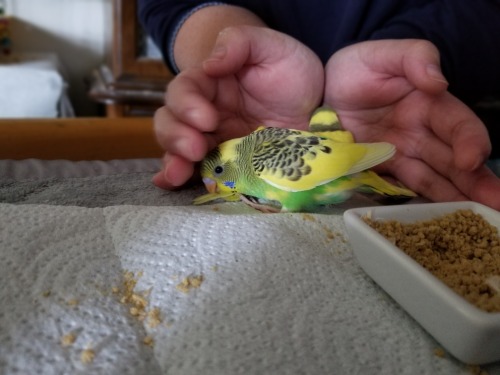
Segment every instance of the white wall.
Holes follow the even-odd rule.
[[[112,0],[6,0],[6,13],[13,16],[12,39],[14,52],[55,52],[59,57],[68,75],[69,80],[70,96],[78,116],[91,116],[97,114],[97,105],[88,98],[86,85],[84,79],[88,76],[92,69],[100,65],[109,57],[112,33]]]

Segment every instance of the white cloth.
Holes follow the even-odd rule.
[[[348,207],[373,204],[372,200],[357,199],[315,215],[291,214],[263,215],[238,202],[195,207],[189,204],[194,197],[205,192],[201,185],[171,193],[155,188],[149,181],[159,166],[159,160],[99,161],[74,162],[62,161],[6,161],[0,163],[0,202],[18,203],[0,205],[0,374],[44,373],[141,374],[380,374],[470,374],[471,370],[448,356],[440,359],[433,351],[440,346],[366,276],[353,256],[347,240],[340,214]],[[164,322],[154,328],[133,318],[111,289],[120,283],[124,270],[143,273],[135,290],[141,292],[152,287],[148,309],[159,306]],[[183,294],[176,287],[186,276],[204,275],[201,287]],[[94,362],[84,365],[79,355],[87,346],[95,350]],[[64,348],[59,340],[67,333],[76,333],[76,342]],[[147,333],[156,341],[153,349],[141,344]],[[485,366],[489,374],[500,374],[500,366]]]
[[[91,208],[67,206],[0,204],[0,374],[44,373],[48,374],[297,374],[470,374],[470,369],[449,357],[441,358],[433,352],[439,345],[373,282],[362,271],[351,253],[340,214],[261,214],[240,203],[226,203],[217,205],[164,207],[126,206]],[[143,274],[135,288],[137,292],[150,290],[148,309],[158,306],[164,321],[155,328],[132,317],[127,306],[120,303],[112,288],[118,286],[125,270]],[[185,293],[175,287],[186,277],[200,275],[204,278],[201,286]],[[80,353],[87,348],[94,349],[95,357],[89,365],[81,362]],[[67,333],[75,333],[76,341],[65,348],[59,340]],[[147,334],[154,338],[154,348],[146,347],[142,341]],[[500,371],[498,367],[487,368],[490,374]]]
[[[0,63],[0,117],[7,118],[49,118],[61,116],[67,117],[74,116],[73,110],[66,93],[67,85],[64,79],[61,67],[56,55],[50,54],[25,54],[18,57],[13,57],[7,62]]]

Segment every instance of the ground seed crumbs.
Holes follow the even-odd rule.
[[[147,346],[153,347],[154,345],[154,339],[150,336],[145,336],[143,340],[143,344]]]
[[[195,288],[199,288],[201,285],[204,279],[203,275],[198,275],[196,276],[189,276],[183,279],[176,287],[178,290],[184,293],[188,293],[191,290]]]
[[[74,344],[76,340],[76,335],[73,333],[69,333],[67,334],[62,336],[61,339],[61,345],[64,347],[68,347]]]
[[[125,305],[129,306],[129,313],[136,318],[141,321],[146,318],[146,310],[148,306],[148,299],[150,290],[141,292],[134,292],[139,278],[142,276],[142,272],[138,272],[137,275],[129,271],[125,271],[123,275],[122,288],[114,287],[112,288],[112,292],[120,297],[120,302]]]
[[[383,221],[365,217],[365,222],[389,240],[472,304],[488,312],[500,312],[500,296],[497,283],[500,277],[500,238],[497,228],[487,222],[480,214],[476,214],[471,210],[458,210],[450,214],[444,215],[436,219],[406,224],[393,220]]]
[[[310,214],[304,213],[302,215],[304,221],[307,221],[316,222],[316,220],[314,216]]]
[[[79,305],[79,300],[75,298],[73,299],[71,299],[67,301],[67,305],[71,307],[75,307]]]
[[[159,308],[155,307],[148,312],[148,320],[147,322],[150,328],[156,328],[163,321],[161,312]]]
[[[159,326],[163,320],[161,311],[158,306],[148,310],[149,301],[148,300],[152,289],[140,292],[135,291],[136,286],[140,277],[142,277],[142,271],[135,274],[130,271],[125,271],[123,275],[123,279],[120,287],[114,286],[111,290],[119,299],[121,303],[128,306],[130,315],[142,322],[146,320],[149,328],[153,329]],[[143,344],[152,347],[154,346],[154,338],[148,335],[143,338]]]
[[[471,374],[472,375],[488,375],[488,372],[482,368],[478,365],[468,365],[467,367]]]
[[[80,359],[83,364],[89,364],[94,361],[95,356],[95,352],[93,349],[87,348],[88,349],[84,349],[81,354]]]
[[[443,358],[446,356],[446,353],[444,349],[440,347],[436,348],[435,348],[433,352],[434,352],[434,355],[438,357]]]

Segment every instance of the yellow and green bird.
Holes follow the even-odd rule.
[[[308,131],[269,127],[261,127],[245,137],[230,140],[222,143],[208,154],[201,164],[201,174],[205,185],[209,193],[195,199],[193,204],[201,204],[218,199],[229,201],[242,200],[253,207],[265,212],[290,211],[288,212],[313,211],[321,206],[343,202],[349,198],[354,191],[378,193],[389,196],[413,197],[417,195],[408,189],[391,184],[369,169],[391,158],[395,152],[395,147],[389,143],[355,143],[351,133],[342,129],[336,113],[327,107],[321,107],[312,115]]]

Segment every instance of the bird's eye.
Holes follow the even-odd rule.
[[[224,168],[221,166],[216,166],[214,170],[215,174],[219,175],[220,174],[224,171]]]

